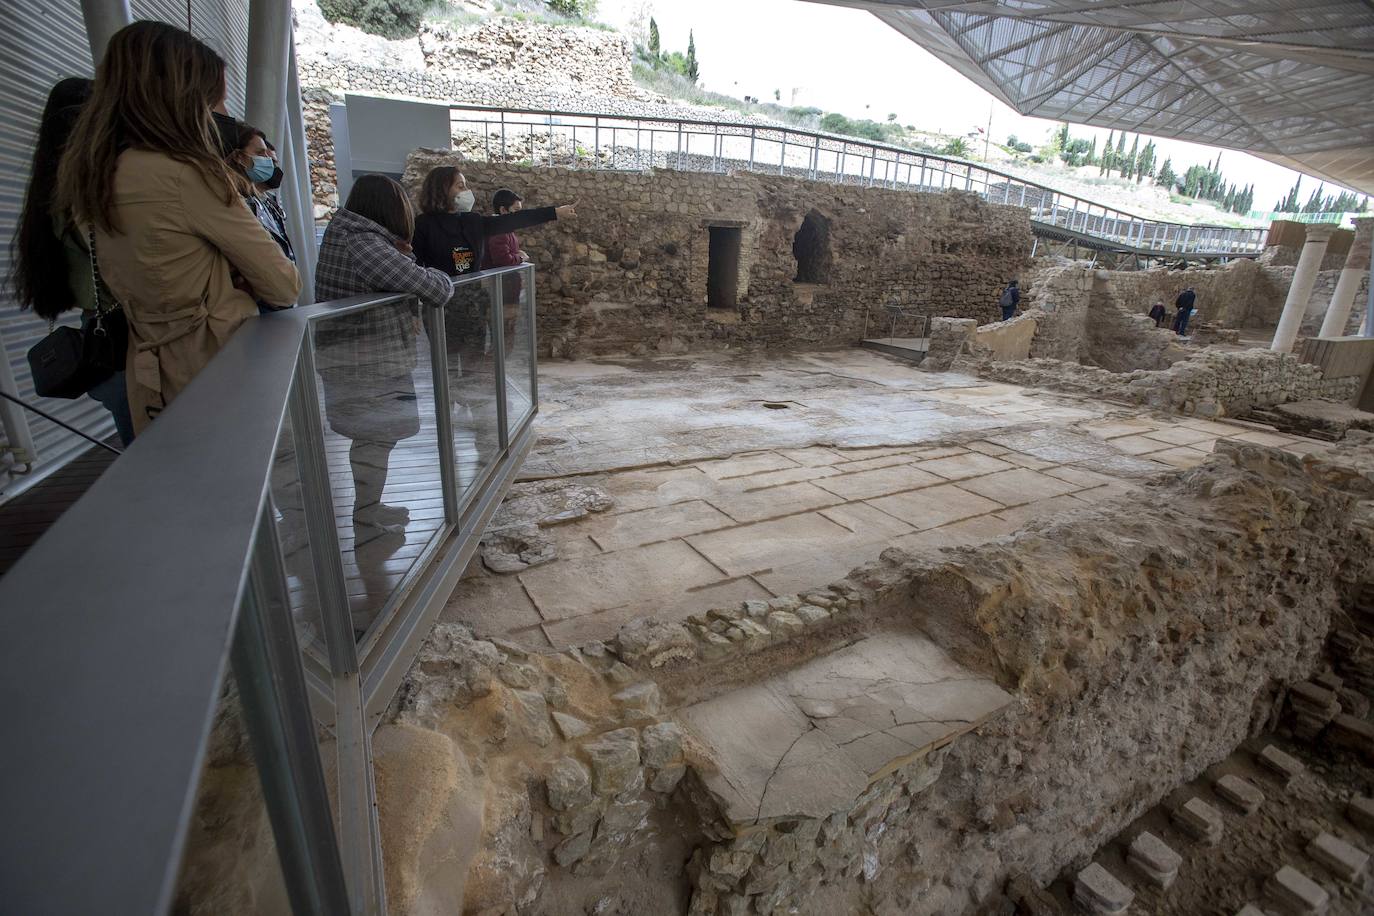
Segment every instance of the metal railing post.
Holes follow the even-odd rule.
[[[425,324],[429,340],[437,435],[439,442],[439,464],[441,488],[446,520],[457,527],[460,521],[460,484],[457,473],[452,416],[453,407],[446,327],[446,306],[433,307],[421,306],[428,309],[429,320]]]
[[[593,160],[593,166],[598,169],[600,160],[599,151],[599,132],[600,130],[599,117],[594,117],[594,135]]]
[[[779,175],[783,175],[785,172],[787,145],[788,132],[784,129],[782,133],[780,157],[779,170]]]
[[[526,292],[527,323],[529,340],[528,353],[530,364],[530,392],[532,407],[537,411],[538,403],[538,360],[537,337],[536,280],[534,267],[531,263],[524,270],[524,288]]]
[[[810,178],[814,181],[817,177],[819,162],[820,135],[816,135],[814,140],[810,173]]]
[[[748,169],[753,172],[754,168],[756,135],[756,128],[750,126],[750,137],[749,158]]]
[[[505,111],[503,110],[500,115],[500,150],[502,163],[507,160],[506,138],[506,132]]]
[[[869,147],[870,161],[870,166],[868,180],[868,187],[872,188],[874,181],[877,158],[877,151],[876,147]]]
[[[677,166],[678,170],[682,170],[682,123],[680,120],[676,122],[677,132]]]
[[[498,426],[500,447],[503,451],[509,447],[508,411],[505,369],[504,328],[504,274],[487,280],[493,285],[489,301],[493,313],[490,321],[492,346],[494,350],[494,368],[496,385]]]

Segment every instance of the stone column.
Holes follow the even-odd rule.
[[[1337,227],[1329,223],[1311,223],[1306,226],[1306,238],[1271,346],[1272,350],[1279,352],[1290,352],[1296,339],[1329,240]]]
[[[1360,283],[1368,274],[1371,257],[1371,242],[1374,238],[1374,217],[1354,219],[1355,236],[1319,333],[1320,337],[1335,337],[1344,335],[1348,319]]]

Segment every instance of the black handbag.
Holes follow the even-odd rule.
[[[71,399],[79,397],[124,368],[128,341],[127,321],[120,303],[106,290],[98,272],[93,229],[87,237],[96,302],[94,309],[84,317],[80,329],[65,326],[52,329],[46,337],[27,352],[36,394],[43,397]]]

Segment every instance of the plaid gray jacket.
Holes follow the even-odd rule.
[[[429,306],[447,303],[453,290],[450,278],[441,270],[419,267],[411,258],[394,248],[396,237],[380,225],[346,209],[338,209],[324,233],[316,270],[315,295],[317,303],[369,293],[393,292],[414,294]],[[318,321],[315,325],[317,367],[376,377],[394,377],[408,374],[416,367],[416,309],[400,303]]]

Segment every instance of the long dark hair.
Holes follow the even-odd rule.
[[[92,81],[84,78],[69,78],[58,82],[50,91],[39,125],[22,213],[11,246],[12,271],[10,282],[20,308],[31,308],[41,317],[51,320],[76,304],[65,261],[60,226],[52,219],[59,161],[68,142],[80,108],[90,98]]]
[[[410,201],[402,185],[390,177],[378,174],[367,174],[356,179],[345,203],[345,209],[371,220],[389,231],[400,239],[409,242],[414,234],[414,216]]]
[[[186,31],[159,21],[138,21],[117,31],[110,39],[97,71],[91,97],[73,129],[71,142],[59,168],[59,202],[79,222],[92,222],[104,232],[119,232],[113,201],[113,180],[119,155],[129,147],[156,152],[192,167],[211,190],[218,192],[226,206],[233,202],[236,186],[222,155],[210,110],[222,101],[225,91],[225,62],[214,50]]]

